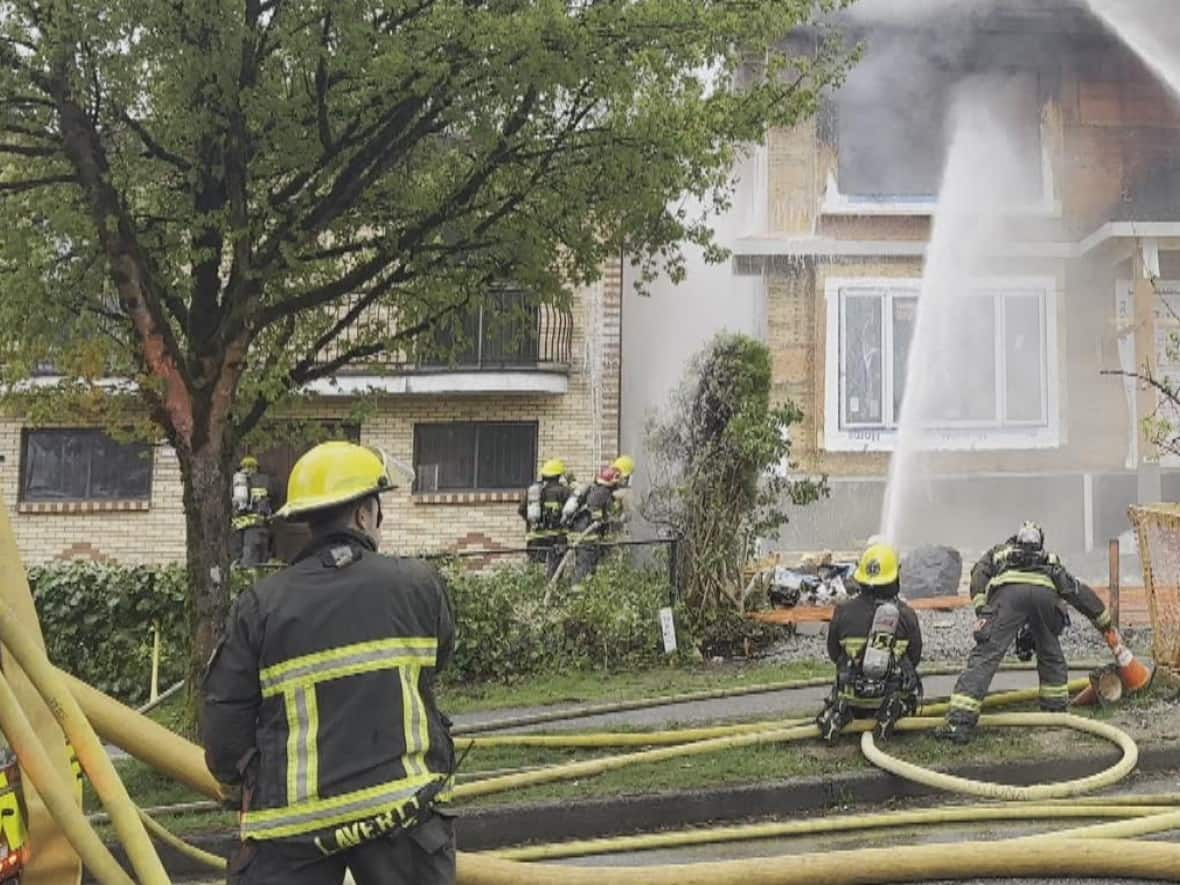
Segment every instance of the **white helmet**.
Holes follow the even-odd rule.
[[[1039,525],[1031,521],[1025,521],[1016,535],[1016,542],[1022,546],[1039,549],[1043,547],[1044,541],[1043,531]]]

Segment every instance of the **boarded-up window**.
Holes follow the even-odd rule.
[[[454,422],[415,425],[414,466],[416,479],[415,490],[422,492],[467,490],[508,490],[524,488],[532,481],[536,460],[538,425],[534,422]]]
[[[103,501],[125,500],[142,501],[150,500],[152,471],[152,447],[144,443],[117,441],[98,429],[29,429],[23,433],[21,472],[20,500],[27,502]]]

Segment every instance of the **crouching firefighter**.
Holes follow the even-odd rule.
[[[1058,638],[1069,623],[1067,605],[1077,610],[1103,632],[1111,625],[1111,615],[1090,587],[1071,576],[1055,555],[1045,551],[1042,528],[1026,521],[1015,535],[988,551],[974,566],[971,577],[971,593],[977,616],[974,633],[975,645],[954,688],[946,721],[933,732],[938,738],[966,744],[973,736],[984,698],[1003,657],[1016,639],[1017,653],[1027,659],[1035,651],[1039,681],[1039,702],[1042,710],[1061,713],[1068,708],[1068,666]]]
[[[382,515],[381,494],[394,488],[383,455],[353,443],[329,442],[313,448],[294,465],[282,517],[307,522],[313,539],[289,567],[259,582],[235,600],[224,640],[212,657],[204,681],[203,742],[209,769],[220,782],[241,787],[241,850],[229,865],[229,882],[241,885],[340,885],[349,870],[358,885],[448,885],[456,880],[452,822],[435,804],[453,772],[454,754],[448,721],[437,708],[434,693],[435,675],[451,658],[455,631],[445,586],[439,574],[424,562],[378,555]]]
[[[864,552],[854,576],[861,592],[837,608],[829,628],[827,642],[829,656],[837,667],[837,681],[817,723],[823,739],[831,743],[844,727],[855,718],[876,718],[875,731],[880,738],[889,737],[898,719],[915,713],[921,704],[922,686],[917,671],[921,658],[922,642],[919,621],[913,609],[899,598],[900,580],[898,556],[894,549],[885,545],[874,545]]]

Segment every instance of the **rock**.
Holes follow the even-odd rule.
[[[904,597],[910,599],[957,595],[963,568],[961,555],[954,548],[942,546],[922,546],[904,555],[901,564],[901,590]]]

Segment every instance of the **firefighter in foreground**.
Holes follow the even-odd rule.
[[[421,561],[397,559],[377,554],[382,518],[381,494],[394,488],[383,456],[353,443],[329,442],[314,448],[297,461],[290,476],[288,500],[279,516],[308,522],[313,539],[292,565],[240,595],[233,608],[225,638],[212,658],[204,682],[203,740],[209,770],[226,785],[242,785],[241,852],[230,864],[229,882],[253,885],[339,885],[349,869],[358,885],[433,885],[455,881],[455,852],[451,820],[433,806],[455,763],[448,721],[435,706],[434,677],[452,655],[454,628],[445,585],[436,570]]]
[[[1068,708],[1068,666],[1058,638],[1069,622],[1066,606],[1072,606],[1103,632],[1112,625],[1110,613],[1092,589],[1069,574],[1055,555],[1045,551],[1042,528],[1026,521],[1015,535],[988,551],[974,566],[971,577],[971,595],[977,615],[974,636],[976,644],[954,688],[946,721],[934,731],[938,738],[966,744],[973,737],[983,699],[1006,652],[1024,631],[1017,648],[1026,656],[1029,643],[1035,651],[1039,680],[1039,705],[1044,711],[1063,712]]]
[[[837,665],[837,682],[817,721],[823,739],[830,743],[853,718],[875,718],[877,723],[875,731],[880,738],[889,737],[898,719],[916,712],[921,703],[922,687],[917,671],[922,652],[922,638],[918,618],[913,609],[899,598],[900,574],[898,553],[891,546],[879,544],[867,548],[853,577],[860,590],[856,596],[837,607],[828,631],[827,646],[830,658]]]
[[[519,512],[526,524],[526,544],[529,562],[544,565],[549,576],[556,570],[565,546],[566,532],[563,522],[563,510],[571,494],[564,463],[558,459],[549,459],[542,467],[539,479],[528,487],[519,506]]]

